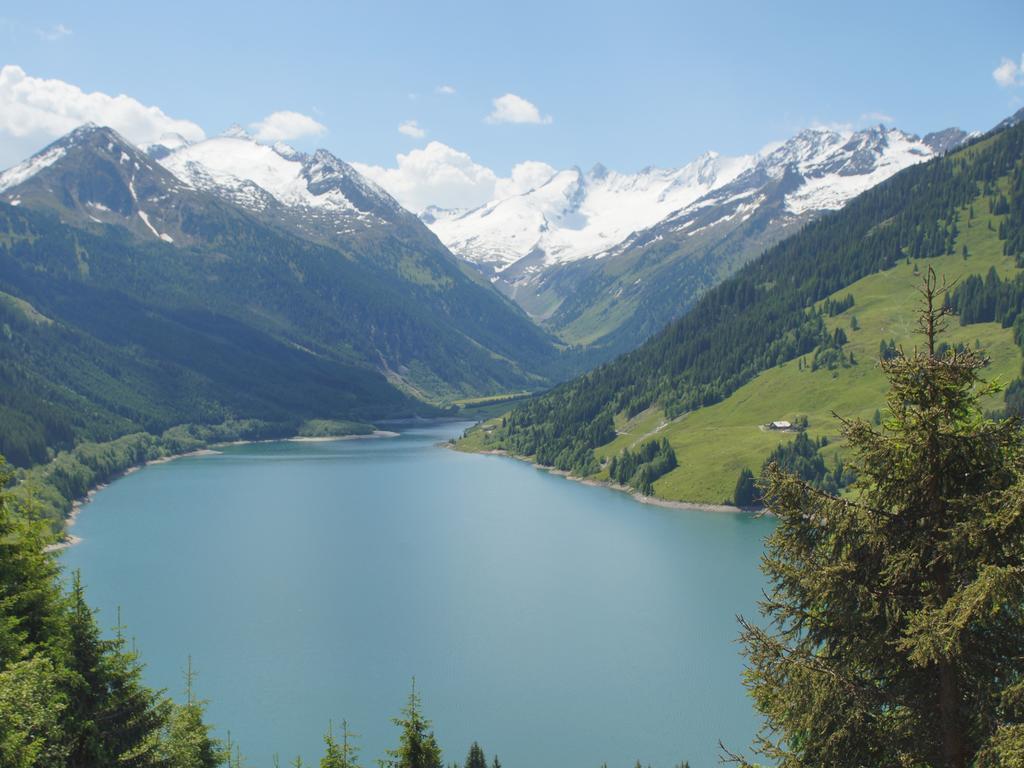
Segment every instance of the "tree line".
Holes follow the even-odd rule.
[[[652,440],[642,444],[635,450],[625,449],[619,454],[611,458],[607,467],[609,476],[613,481],[633,488],[643,495],[652,495],[654,481],[676,468],[678,464],[676,453],[669,443],[666,437],[660,441]]]

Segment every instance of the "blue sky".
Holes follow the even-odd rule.
[[[172,117],[193,121],[211,136],[235,122],[249,125],[280,109],[305,114],[324,127],[323,133],[291,138],[300,149],[322,144],[345,159],[393,167],[396,155],[438,141],[504,177],[516,163],[531,159],[559,167],[600,163],[619,170],[680,165],[709,148],[728,154],[747,153],[813,124],[864,124],[881,119],[918,134],[952,125],[983,130],[1024,104],[1024,77],[1019,71],[1024,50],[1024,2],[699,3],[675,2],[580,3],[316,2],[226,4],[185,0],[174,3],[71,2],[23,3],[0,10],[0,64],[18,65],[30,78],[58,79],[90,93],[125,94]],[[487,122],[496,99],[509,93],[534,105],[541,123]],[[0,115],[0,167],[12,164],[44,135],[4,132]],[[1005,58],[1014,65],[999,85],[992,73]],[[424,136],[405,135],[397,127],[412,119]],[[445,84],[455,93],[437,92]]]

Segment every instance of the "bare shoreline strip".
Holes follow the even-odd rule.
[[[333,436],[296,436],[288,438],[273,438],[254,440],[242,440],[223,442],[212,444],[213,448],[281,442],[328,442],[367,439],[377,439],[399,437],[400,433],[387,430],[375,430],[371,433]]]
[[[628,486],[606,481],[578,477],[569,472],[538,464],[529,460],[512,454],[500,448],[473,452],[482,455],[493,455],[506,457],[531,464],[534,468],[586,485],[603,488],[628,494],[639,503],[680,510],[735,514],[740,513],[757,514],[757,511],[745,509],[731,505],[723,504],[712,504],[669,500],[656,497],[643,495]]]

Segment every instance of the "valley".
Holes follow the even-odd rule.
[[[184,0],[172,7],[10,6],[0,17],[6,60],[0,63],[0,768],[547,768],[868,767],[1017,768],[1024,765],[1024,108],[1023,7],[999,0],[981,14],[950,7],[671,4],[492,6],[328,3],[245,9]]]
[[[877,363],[883,342],[910,353],[920,341],[914,323],[923,269],[932,269],[952,285],[963,284],[971,274],[983,279],[992,272],[1013,283],[1021,273],[1019,259],[1005,247],[1019,223],[1011,214],[994,211],[1020,182],[1021,164],[1015,148],[1022,135],[1019,124],[939,161],[957,169],[948,179],[949,193],[938,193],[943,206],[956,201],[941,218],[942,242],[938,253],[901,248],[897,258],[887,228],[918,229],[909,241],[918,249],[936,208],[927,202],[911,215],[903,208],[898,219],[885,206],[901,193],[882,186],[817,230],[807,230],[768,254],[766,260],[777,257],[778,269],[755,265],[721,284],[709,297],[736,305],[739,317],[714,309],[704,314],[699,303],[692,316],[619,361],[547,396],[552,405],[540,402],[484,424],[460,441],[464,451],[506,449],[581,476],[607,481],[611,459],[650,440],[668,440],[679,465],[653,481],[652,495],[668,500],[708,504],[733,503],[739,475],[745,468],[757,475],[774,448],[793,439],[764,426],[774,421],[807,418],[807,436],[824,444],[819,451],[829,469],[845,456],[837,417],[884,421],[887,383]],[[771,307],[774,278],[805,282],[810,291],[785,299],[792,325],[773,339],[776,344],[790,337],[759,371],[729,348],[733,325],[760,301]],[[981,350],[992,361],[985,376],[1005,389],[1020,376],[1022,357],[1013,315],[1007,321],[961,324],[951,316],[945,343]],[[847,281],[823,270],[862,249],[858,256],[876,253],[880,271],[857,265]],[[690,370],[715,369],[714,354],[725,361],[723,371],[743,371],[727,379],[697,378]],[[676,339],[693,345],[683,369],[664,359],[666,347],[678,355]],[[974,164],[984,168],[973,192],[958,179]],[[989,396],[985,406],[995,413],[1004,410],[1003,393]],[[996,155],[1002,171],[993,178],[988,158]],[[648,365],[651,372],[637,382],[636,371]],[[830,239],[828,231],[843,232],[843,240]]]

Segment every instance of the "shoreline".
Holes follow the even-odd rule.
[[[766,514],[766,510],[747,509],[731,505],[678,501],[643,495],[628,486],[608,481],[576,476],[567,471],[542,465],[525,458],[514,455],[503,449],[491,449],[480,451],[458,451],[479,455],[501,456],[530,464],[533,468],[585,485],[602,488],[627,494],[639,503],[666,508],[690,511],[697,511],[724,514]],[[441,444],[453,450],[459,450],[448,444]]]
[[[112,483],[149,466],[169,463],[182,458],[192,458],[224,454],[217,448],[239,445],[279,442],[328,442],[359,439],[378,439],[398,437],[400,433],[387,430],[375,430],[371,433],[360,435],[318,436],[298,436],[260,440],[235,441],[215,443],[207,447],[151,459],[118,472],[108,480],[89,489],[83,497],[72,501],[71,508],[63,523],[63,534],[61,540],[45,545],[43,552],[58,552],[81,543],[82,538],[71,533],[69,529],[74,526],[84,506],[88,505],[99,492],[105,489]]]
[[[304,442],[309,443],[342,441],[364,439],[377,439],[398,437],[401,433],[388,430],[375,430],[371,433],[333,436],[296,436],[285,438],[272,438],[252,440],[241,440],[212,443],[209,450],[225,447],[283,442]],[[172,458],[179,458],[190,454],[181,454]],[[221,451],[213,450],[215,454]]]

